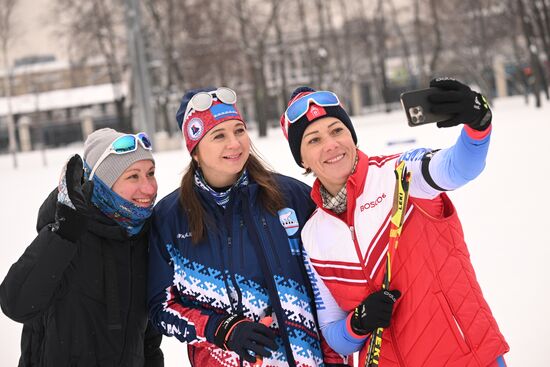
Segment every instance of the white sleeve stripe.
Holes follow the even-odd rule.
[[[312,259],[312,263],[314,263],[316,268],[318,267],[329,268],[343,269],[354,270],[362,270],[362,268],[359,264],[356,266],[337,265],[329,264],[325,264],[315,263],[314,259],[313,261]]]
[[[344,282],[353,283],[366,284],[367,282],[367,280],[365,279],[361,280],[357,279],[348,279],[339,277],[331,276],[319,276],[321,279],[326,280],[335,280]]]

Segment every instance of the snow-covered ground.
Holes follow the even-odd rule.
[[[550,181],[550,165],[547,159],[550,154],[550,107],[539,109],[526,106],[521,98],[508,98],[494,101],[494,131],[486,169],[477,180],[450,194],[459,212],[475,268],[484,293],[511,348],[506,357],[509,367],[550,367],[550,354],[546,350],[550,336],[550,265],[550,238],[543,230],[548,223],[546,216],[550,201],[546,186]],[[35,224],[37,209],[49,191],[56,185],[61,167],[67,157],[73,152],[82,153],[82,143],[66,148],[46,151],[47,167],[43,167],[41,152],[34,152],[18,155],[19,169],[13,170],[11,155],[0,155],[0,192],[2,206],[0,212],[0,280],[35,236]],[[433,125],[411,128],[406,125],[404,112],[396,111],[392,113],[353,117],[361,148],[369,155],[397,152],[416,146],[445,147],[452,144],[458,135],[460,128],[438,129]],[[312,182],[312,178],[304,178],[292,158],[286,142],[278,129],[273,129],[267,138],[258,138],[256,130],[251,132],[256,147],[267,161],[278,171]],[[159,199],[177,187],[183,170],[189,159],[187,152],[182,150],[156,153]],[[19,342],[21,326],[0,314],[0,366],[16,366],[19,355]],[[167,367],[187,366],[185,347],[173,338],[164,338],[163,345]]]

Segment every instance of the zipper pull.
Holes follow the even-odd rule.
[[[349,227],[353,243],[354,241],[355,243],[355,237],[354,226],[351,226]]]

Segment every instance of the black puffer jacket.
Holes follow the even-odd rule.
[[[50,225],[54,220],[57,190],[53,190],[40,209],[37,223],[38,235],[21,257],[10,269],[0,287],[0,301],[3,312],[13,320],[24,323],[21,344],[22,352],[19,367],[56,367],[75,366],[82,367],[141,366],[154,367],[163,366],[163,356],[160,348],[161,336],[148,324],[146,304],[147,261],[148,251],[148,225],[136,236],[128,237],[122,228],[97,210],[94,220],[90,220],[87,233],[76,243],[65,240],[50,230]]]

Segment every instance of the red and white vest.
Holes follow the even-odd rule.
[[[412,187],[403,230],[392,266],[391,289],[399,289],[402,295],[395,305],[390,328],[384,329],[380,363],[380,367],[471,367],[483,367],[495,365],[496,358],[509,350],[478,284],[456,211],[447,195],[442,192],[443,214],[435,218],[424,207],[430,201],[415,198]],[[389,236],[389,218],[392,206],[395,181],[394,169],[399,155],[369,158],[358,150],[359,160],[356,171],[348,180],[348,211],[339,216],[323,209],[317,209],[301,232],[305,248],[314,269],[342,310],[350,312],[372,292],[380,290],[385,269],[385,257]],[[312,196],[319,206],[322,202],[319,191],[320,183],[315,181]],[[360,366],[364,366],[369,340],[360,351]],[[413,181],[423,179],[413,171]]]

